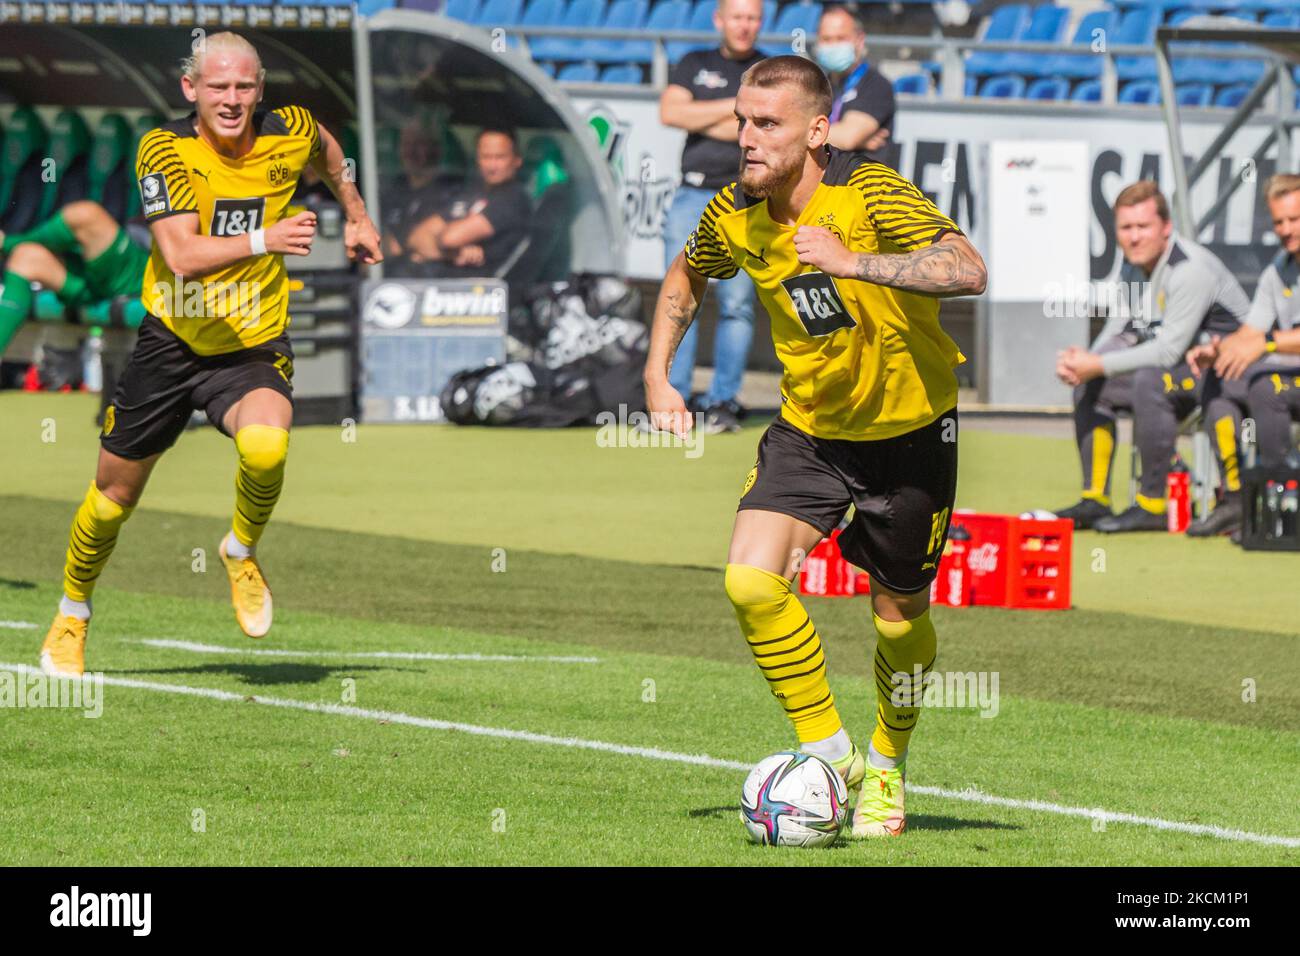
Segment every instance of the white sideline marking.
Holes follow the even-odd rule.
[[[510,662],[583,663],[599,663],[599,658],[584,656],[530,656],[474,653],[458,654],[427,652],[350,652],[232,647],[163,639],[142,639],[139,643],[154,647],[194,652],[305,658],[365,658],[442,661]]]
[[[448,730],[483,736],[583,749],[740,771],[752,769],[750,764],[698,754],[690,754],[570,737],[564,737],[425,718],[403,713],[368,709],[345,705],[241,694],[222,690],[104,676],[103,684],[240,703],[254,703],[266,706],[374,720],[438,730]],[[1300,838],[1260,834],[1231,828],[1182,822],[1095,809],[1066,806],[1043,801],[1010,799],[981,793],[973,788],[958,790],[909,784],[911,792],[953,800],[1152,827],[1161,830],[1213,837],[1218,839],[1300,849]],[[39,675],[40,669],[26,665],[0,662],[0,669]]]
[[[21,621],[0,621],[0,628],[15,629],[36,629],[40,626],[33,622]]]

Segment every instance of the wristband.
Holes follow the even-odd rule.
[[[1265,352],[1268,354],[1273,354],[1277,352],[1277,344],[1275,340],[1273,331],[1271,330],[1265,333]]]
[[[265,255],[267,251],[265,236],[265,229],[259,228],[249,232],[251,251],[253,255]]]

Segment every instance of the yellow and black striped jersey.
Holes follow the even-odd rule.
[[[686,261],[697,273],[716,278],[731,278],[742,268],[751,276],[771,320],[773,342],[782,366],[782,416],[802,431],[820,438],[860,440],[891,438],[926,425],[957,404],[957,383],[953,368],[965,359],[938,322],[938,299],[853,279],[837,279],[798,261],[793,239],[799,225],[827,227],[854,253],[899,254],[926,247],[958,227],[909,181],[887,166],[866,160],[865,155],[827,147],[829,159],[821,182],[794,225],[779,224],[769,216],[767,202],[747,196],[733,182],[713,197],[685,246]]]
[[[257,136],[253,148],[237,160],[222,156],[197,134],[195,114],[151,130],[140,141],[136,164],[146,221],[152,222],[170,215],[197,213],[201,235],[232,236],[272,226],[284,216],[303,168],[321,149],[317,124],[307,109],[289,105],[272,111],[256,111],[252,121]],[[282,255],[251,256],[198,280],[172,274],[155,240],[143,281],[142,304],[199,355],[219,354],[255,346],[279,336],[288,324],[288,280]]]

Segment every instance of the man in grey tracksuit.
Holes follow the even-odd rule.
[[[1265,192],[1280,250],[1261,274],[1254,299],[1241,329],[1225,338],[1193,348],[1186,357],[1194,368],[1213,365],[1215,373],[1228,382],[1244,381],[1247,387],[1250,412],[1253,419],[1261,467],[1280,467],[1294,448],[1290,433],[1291,421],[1300,421],[1300,259],[1300,175],[1278,174],[1267,182]]]
[[[1198,520],[1187,532],[1195,537],[1230,532],[1240,523],[1240,482],[1237,446],[1238,426],[1247,409],[1245,383],[1230,383],[1211,373],[1198,377],[1183,358],[1195,341],[1227,336],[1238,329],[1251,304],[1239,283],[1218,258],[1200,245],[1173,234],[1167,203],[1154,183],[1144,180],[1122,190],[1115,205],[1117,239],[1127,261],[1122,276],[1138,293],[1133,314],[1112,316],[1089,352],[1075,347],[1059,355],[1057,372],[1064,381],[1075,386],[1075,428],[1084,476],[1080,503],[1056,513],[1074,520],[1076,527],[1111,532],[1166,529],[1166,483],[1174,455],[1179,421],[1200,405],[1204,413],[1204,424],[1218,457],[1224,494],[1213,513]],[[1109,492],[1118,412],[1131,410],[1142,467],[1138,499],[1124,512],[1112,515]]]

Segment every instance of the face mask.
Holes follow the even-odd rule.
[[[849,43],[820,45],[816,51],[816,60],[827,72],[836,73],[845,71],[852,65],[856,58],[855,44]]]

